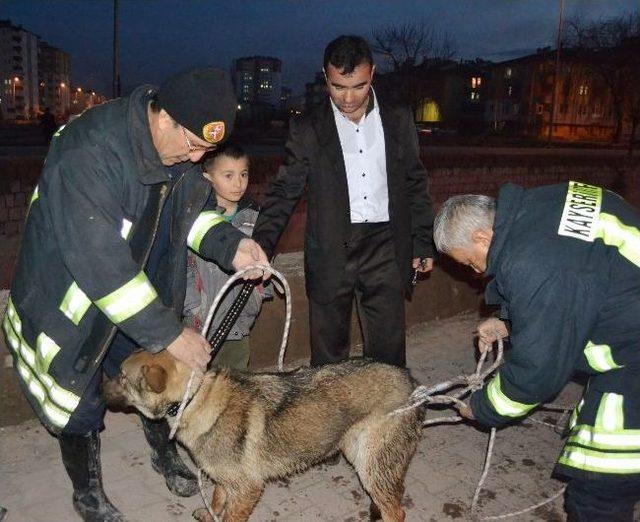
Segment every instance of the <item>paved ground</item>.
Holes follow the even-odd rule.
[[[409,521],[470,520],[468,510],[483,462],[488,436],[470,426],[461,424],[427,427],[408,473],[404,503]],[[47,434],[35,420],[0,429],[0,504],[9,509],[9,522],[71,521],[78,520],[70,504],[71,488],[60,461],[57,441]],[[103,462],[105,487],[111,498],[132,522],[189,520],[192,510],[202,505],[198,496],[187,499],[171,496],[160,477],[149,466],[149,449],[144,440],[137,416],[111,413],[106,419],[107,429],[103,435]],[[492,467],[482,497],[482,513],[487,516],[521,509],[555,493],[562,485],[548,477],[562,442],[550,427],[527,423],[498,432]],[[368,501],[351,467],[343,461],[335,467],[320,466],[303,474],[269,485],[252,518],[256,521],[311,520],[353,522],[367,519]],[[409,332],[409,364],[420,383],[437,383],[465,371],[471,373],[475,365],[471,340],[476,318],[472,313],[454,318],[418,325]],[[561,521],[565,519],[560,500],[529,514],[510,519],[520,521]],[[571,383],[556,401],[571,404],[580,396],[580,387]],[[551,420],[552,414],[537,412],[536,418]]]

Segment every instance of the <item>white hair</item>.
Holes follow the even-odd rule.
[[[495,199],[490,196],[467,194],[450,197],[443,205],[434,220],[434,240],[437,250],[443,253],[449,253],[454,249],[469,249],[472,245],[471,237],[473,232],[480,229],[492,229],[495,213]]]

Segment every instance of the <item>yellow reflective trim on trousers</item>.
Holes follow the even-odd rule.
[[[225,221],[224,217],[220,213],[213,211],[206,211],[200,213],[200,214],[192,226],[188,235],[187,242],[188,246],[197,253],[200,253],[200,245],[207,232],[213,227]]]
[[[490,382],[487,388],[487,394],[490,401],[497,413],[503,416],[514,417],[519,417],[524,415],[530,410],[540,403],[529,404],[521,403],[508,398],[501,389],[500,373],[498,373]]]
[[[157,297],[157,293],[142,270],[137,276],[113,292],[94,302],[109,318],[114,324],[118,324],[128,319],[142,310]]]
[[[595,427],[602,431],[619,431],[624,429],[624,421],[623,406],[624,398],[622,395],[613,393],[603,393],[597,413],[595,421]]]
[[[616,247],[620,254],[636,266],[640,267],[640,231],[635,227],[626,225],[620,221],[617,217],[607,213],[601,212],[596,223],[595,237],[600,239],[607,245]]]
[[[2,325],[16,357],[16,367],[20,376],[30,392],[40,405],[45,415],[57,426],[64,427],[80,401],[80,397],[58,385],[49,374],[41,370],[44,366],[48,367],[51,361],[60,348],[54,341],[42,332],[38,338],[39,351],[37,355],[20,334],[16,332],[9,315],[6,315]],[[41,353],[46,354],[42,358]],[[14,308],[13,313],[17,316]]]
[[[588,342],[584,350],[585,356],[590,367],[599,372],[605,372],[614,369],[622,368],[623,366],[616,364],[613,359],[610,346],[605,344],[597,345],[588,340]]]
[[[58,309],[73,322],[77,326],[80,322],[91,305],[91,301],[79,287],[75,281],[74,281],[66,292]]]
[[[596,449],[623,450],[636,450],[640,451],[640,429],[631,430],[603,431],[596,427],[585,425],[579,425],[573,429],[568,439],[568,443],[578,444]]]
[[[640,472],[640,453],[611,453],[571,446],[564,448],[558,462],[565,465],[583,470],[596,472],[621,474],[634,473]]]

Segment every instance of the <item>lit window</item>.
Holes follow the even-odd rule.
[[[471,80],[471,87],[475,89],[476,88],[480,87],[481,83],[481,77],[472,77]]]
[[[511,78],[512,74],[512,70],[511,68],[507,68],[505,71],[505,77],[507,78]]]
[[[508,96],[512,96],[513,92],[513,87],[510,85],[509,85],[507,90],[507,94]]]
[[[584,85],[580,85],[578,93],[582,96],[586,96],[588,93],[588,86],[583,84]]]

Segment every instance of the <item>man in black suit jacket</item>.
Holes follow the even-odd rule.
[[[341,35],[325,49],[324,68],[329,96],[323,105],[291,121],[285,161],[268,193],[252,236],[270,256],[306,186],[308,203],[305,242],[305,273],[310,312],[311,365],[320,365],[348,358],[350,321],[354,296],[363,333],[365,357],[400,366],[405,366],[405,295],[410,288],[413,271],[426,272],[433,267],[432,226],[433,219],[425,168],[421,162],[412,112],[406,107],[392,105],[377,97],[371,85],[375,68],[369,46],[362,37]]]

